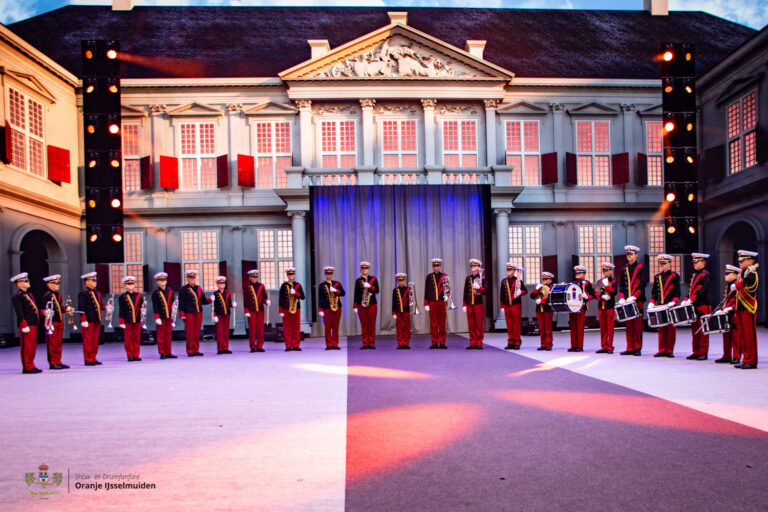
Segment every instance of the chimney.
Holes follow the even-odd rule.
[[[484,49],[486,45],[487,40],[467,40],[465,46],[465,50],[471,55],[479,59],[483,59],[483,55]]]
[[[644,9],[648,11],[655,16],[665,16],[669,14],[668,4],[668,0],[644,0]]]
[[[387,11],[390,19],[390,24],[399,23],[403,25],[407,25],[407,21],[408,13],[405,11]]]
[[[112,0],[112,11],[128,11],[132,10],[135,4],[135,0]]]
[[[316,59],[314,58],[320,57],[329,53],[330,49],[328,40],[312,39],[307,39],[311,49],[311,59]]]

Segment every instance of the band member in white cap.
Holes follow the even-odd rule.
[[[410,303],[411,289],[406,284],[407,274],[403,273],[398,273],[395,275],[396,285],[393,291],[392,304],[392,314],[396,324],[396,334],[398,346],[397,349],[410,349],[411,328],[410,309]]]
[[[731,289],[731,285],[735,283],[738,278],[741,271],[739,267],[728,264],[725,267],[725,287],[724,296],[719,308],[724,314],[728,315],[729,324],[732,328],[723,333],[723,354],[722,358],[716,360],[715,363],[728,363],[736,365],[741,363],[741,348],[739,342],[739,338],[736,331],[734,319],[734,309],[736,305],[736,291]]]
[[[544,270],[541,274],[541,283],[537,285],[531,293],[531,299],[535,300],[537,322],[540,333],[540,345],[536,350],[543,351],[551,351],[553,344],[553,310],[549,301],[549,293],[554,278],[554,274]],[[507,325],[508,337],[510,330],[510,321],[508,318]],[[507,349],[516,347],[510,345],[508,340]],[[509,272],[510,264],[507,264],[507,268]],[[502,298],[504,293],[506,290],[502,289]]]
[[[51,320],[53,332],[46,332],[46,340],[49,368],[53,370],[70,368],[61,362],[62,350],[62,340],[64,329],[64,314],[73,314],[75,309],[62,303],[62,297],[59,292],[61,280],[59,273],[42,278],[47,288],[43,296],[41,307],[45,310],[50,302],[52,306],[53,315]]]
[[[265,316],[265,305],[269,306],[271,303],[265,286],[259,282],[259,269],[252,269],[247,272],[249,283],[244,292],[245,310],[245,314],[248,324],[249,345],[251,352],[265,352],[263,347],[264,343],[264,332],[265,322],[270,321]]]
[[[99,346],[99,339],[101,330],[102,318],[102,312],[105,308],[102,303],[101,294],[97,289],[97,272],[91,272],[80,276],[84,280],[85,288],[78,294],[78,309],[81,313],[81,320],[84,360],[86,366],[94,366],[103,364],[96,359]]]
[[[657,256],[660,272],[654,276],[651,298],[648,305],[649,312],[656,308],[665,306],[672,307],[676,306],[680,299],[680,276],[675,272],[671,270],[672,257],[667,254],[661,254]],[[676,336],[676,327],[672,324],[662,326],[658,327],[658,336],[659,350],[653,357],[674,357],[674,348]]]
[[[179,292],[179,310],[180,318],[184,320],[187,350],[188,357],[199,356],[204,356],[200,351],[199,344],[203,319],[203,305],[211,302],[211,298],[207,297],[202,289],[197,283],[197,270],[193,269],[188,269],[185,273],[186,279],[186,283]]]
[[[469,345],[466,350],[476,349],[483,350],[484,328],[484,314],[483,295],[486,290],[486,285],[484,276],[481,268],[483,263],[478,259],[469,259],[470,270],[470,274],[465,278],[463,294],[463,309],[467,316],[469,332]]]
[[[283,320],[285,348],[285,351],[301,351],[300,344],[301,337],[300,326],[300,310],[301,306],[300,301],[305,299],[304,291],[300,283],[295,281],[295,277],[296,271],[295,267],[288,267],[286,270],[287,281],[283,282],[279,291],[279,314]]]
[[[333,280],[333,276],[335,269],[333,266],[326,266],[324,269],[325,280],[318,285],[318,315],[323,318],[325,332],[326,350],[340,350],[339,343],[339,327],[342,311],[342,304],[341,297],[345,296],[345,290],[340,282]]]
[[[141,361],[140,354],[141,324],[141,308],[144,301],[143,296],[135,291],[135,284],[136,280],[135,276],[125,276],[122,281],[126,291],[118,297],[119,311],[119,327],[124,331],[124,345],[128,361]]]
[[[741,364],[735,366],[742,369],[756,369],[758,364],[756,325],[756,318],[758,281],[757,266],[755,260],[758,255],[756,251],[738,250],[738,265],[741,270],[739,277],[731,286],[736,295],[735,311],[734,318],[736,325],[739,343],[743,357]]]
[[[588,302],[595,297],[595,292],[591,283],[586,279],[587,267],[580,265],[574,266],[575,283],[580,287],[583,304],[581,310],[576,313],[569,313],[569,323],[571,347],[567,350],[570,352],[583,352],[583,344],[585,321],[586,314],[588,310]]]
[[[615,298],[618,292],[618,286],[613,274],[615,266],[612,262],[601,262],[602,279],[598,282],[598,287],[601,291],[598,297],[598,311],[601,339],[601,348],[595,352],[600,353],[607,353],[611,354],[615,351],[613,341],[614,337],[615,315]]]
[[[156,333],[158,346],[158,350],[161,359],[176,358],[172,353],[172,342],[173,324],[172,313],[174,298],[174,291],[169,287],[167,282],[168,274],[164,272],[159,272],[154,275],[157,285],[152,295],[152,300],[154,316],[157,327]]]
[[[447,299],[444,290],[444,280],[447,275],[441,272],[443,260],[439,258],[432,258],[432,265],[433,272],[428,275],[425,283],[424,304],[424,308],[429,314],[431,342],[430,349],[446,349],[446,301]]]
[[[216,326],[217,342],[217,354],[229,354],[233,353],[229,349],[229,333],[231,317],[237,305],[233,299],[231,294],[227,288],[227,278],[224,276],[218,276],[215,281],[218,289],[213,293],[213,320]]]
[[[636,302],[637,307],[640,314],[637,318],[625,321],[627,347],[625,351],[621,351],[621,355],[641,356],[643,329],[643,305],[645,301],[645,266],[637,261],[639,247],[632,245],[626,245],[625,250],[627,262],[622,271],[619,281],[619,305],[628,302]]]
[[[508,338],[506,349],[510,349],[519,350],[521,343],[522,301],[522,297],[528,293],[522,278],[517,273],[524,270],[509,261],[506,266],[506,271],[507,277],[502,280],[500,286],[500,307],[504,313]]]
[[[37,330],[40,317],[40,313],[34,298],[29,290],[30,286],[28,273],[23,272],[12,277],[11,281],[16,287],[16,292],[13,297],[12,301],[17,318],[17,326],[19,331],[22,368],[22,373],[27,374],[42,373],[40,369],[36,368],[34,363],[37,340]]]
[[[356,279],[354,297],[354,310],[358,315],[360,321],[362,333],[362,344],[361,349],[375,349],[375,331],[377,312],[377,295],[380,291],[379,284],[375,276],[369,275],[370,269],[370,263],[366,261],[360,262],[360,271],[361,275]]]
[[[681,302],[687,305],[693,305],[696,315],[696,320],[691,324],[692,340],[692,354],[687,357],[687,359],[699,360],[707,360],[708,356],[709,340],[709,336],[702,331],[701,326],[701,316],[710,314],[712,309],[710,304],[709,297],[711,282],[711,277],[709,272],[706,268],[710,255],[705,253],[692,253],[692,258],[694,271],[691,278],[688,296]]]

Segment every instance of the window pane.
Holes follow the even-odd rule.
[[[275,262],[267,261],[259,261],[260,279],[261,281],[267,289],[278,289],[276,278],[276,269]]]
[[[530,186],[536,186],[540,184],[539,171],[539,157],[534,155],[526,155],[525,158],[525,170],[524,168],[525,185]]]
[[[197,159],[182,159],[182,188],[187,189],[198,189]]]
[[[25,102],[22,94],[13,89],[9,89],[10,100],[9,109],[10,121],[14,126],[22,130],[26,130]]]
[[[192,124],[181,124],[181,153],[184,155],[196,154],[196,125]]]
[[[132,159],[130,160],[125,160],[123,170],[124,175],[123,178],[123,186],[126,191],[135,191],[140,190],[140,173],[139,160]]]
[[[201,176],[201,189],[215,189],[217,186],[217,175],[216,162],[214,158],[200,158]]]
[[[647,160],[648,184],[650,186],[663,186],[663,164],[661,156],[649,156]]]
[[[194,232],[182,232],[183,260],[194,260],[199,259],[199,244],[198,233]]]
[[[537,284],[539,277],[541,273],[541,257],[535,256],[530,256],[525,258],[524,273],[524,282],[527,284]]]
[[[517,155],[507,155],[506,164],[514,167],[511,171],[510,180],[510,185],[515,186],[522,186],[522,161],[521,156]]]
[[[751,129],[755,126],[757,121],[756,108],[756,93],[752,92],[742,99],[743,127],[743,132]]]
[[[134,157],[139,156],[139,138],[138,140],[139,125],[135,123],[127,123],[122,125],[122,133],[121,137],[122,145],[122,153],[124,158],[129,157]]]
[[[662,152],[663,147],[662,124],[659,122],[649,122],[647,125],[647,153],[658,153]]]
[[[601,185],[603,186],[610,185],[610,157],[606,156],[595,156],[595,185]]]
[[[517,152],[521,151],[521,143],[520,122],[506,122],[506,150],[508,151]]]
[[[340,143],[340,147],[341,151],[355,151],[355,138],[354,121],[343,121],[339,123]]]
[[[458,140],[458,121],[444,121],[443,138],[443,149],[446,151],[458,151],[459,147]]]
[[[277,258],[292,258],[292,230],[285,229],[283,230],[278,230],[277,233],[278,253]]]
[[[588,268],[586,275],[587,280],[595,281],[594,280],[595,259],[594,256],[584,255],[579,255],[579,265],[582,265]]]
[[[415,167],[418,165],[417,160],[417,156],[415,155],[403,155],[401,159],[401,167],[409,168],[410,167]]]
[[[740,131],[741,126],[740,119],[739,102],[736,102],[728,107],[727,112],[728,133],[728,137],[731,138],[738,135]]]
[[[355,167],[356,163],[356,156],[354,155],[342,155],[340,158],[340,164],[341,168],[351,168]]]
[[[336,150],[336,123],[327,121],[321,123],[322,151],[325,152],[331,152]]]
[[[338,161],[338,157],[334,155],[332,156],[323,156],[322,161],[322,167],[325,168],[335,168],[339,167]]]
[[[124,276],[124,265],[120,264],[111,264],[110,269],[111,291],[116,294],[122,290],[122,279]]]
[[[476,151],[477,146],[476,135],[476,125],[475,121],[464,121],[461,123],[462,133],[461,137],[462,145],[462,151]]]
[[[756,132],[752,131],[744,136],[745,152],[745,167],[749,167],[757,164],[756,151]]]
[[[579,246],[578,253],[590,253],[594,252],[594,226],[579,226]]]
[[[12,165],[21,169],[27,170],[26,159],[26,137],[21,133],[15,130],[11,129],[12,151]]]
[[[525,240],[526,254],[541,254],[541,241],[540,226],[525,226]]]
[[[43,109],[41,104],[35,101],[29,100],[29,130],[32,135],[41,138],[44,136],[43,129]]]
[[[591,122],[577,122],[577,152],[592,152],[592,143]]]
[[[610,152],[610,145],[609,126],[610,126],[608,122],[595,122],[595,133],[594,137],[595,143],[595,152],[601,152],[606,153]]]
[[[218,260],[218,233],[215,231],[203,231],[201,234],[202,259],[207,260]]]
[[[275,123],[275,149],[277,153],[287,154],[291,154],[291,146],[290,123],[285,122]]]
[[[272,153],[272,125],[269,123],[257,123],[256,128],[256,139],[257,153],[262,154],[267,154]]]
[[[399,167],[399,159],[397,155],[384,155],[383,160],[382,162],[384,167],[391,168],[395,168]]]
[[[397,130],[397,121],[383,121],[383,151],[398,151]]]
[[[729,169],[732,174],[741,170],[741,139],[737,139],[729,143],[730,163]]]
[[[144,289],[143,276],[143,264],[127,264],[126,267],[126,275],[130,275],[134,276],[136,280],[135,283],[136,287],[136,291],[140,292]]]
[[[287,175],[285,171],[285,167],[291,166],[291,156],[285,157],[276,157],[275,160],[276,182],[276,187],[287,187]]]
[[[523,254],[523,226],[510,226],[509,231],[509,248],[510,254]]]
[[[525,139],[525,151],[538,152],[539,150],[538,122],[526,122],[524,127]]]
[[[202,276],[199,282],[200,282],[204,290],[215,290],[216,288],[215,280],[218,275],[219,270],[219,266],[218,262],[204,262],[202,265]]]
[[[44,148],[42,143],[36,139],[30,138],[29,141],[30,146],[29,147],[30,152],[29,157],[30,160],[29,173],[39,176],[45,176],[44,161]]]
[[[592,157],[588,155],[579,155],[577,159],[577,181],[578,185],[592,185]]]
[[[416,120],[406,120],[401,122],[401,151],[416,151]]]
[[[663,253],[665,240],[664,229],[664,225],[648,225],[649,235],[649,247],[650,253]]]
[[[461,167],[476,167],[477,165],[477,159],[476,155],[462,155],[461,162]]]
[[[259,259],[274,258],[275,254],[274,231],[270,230],[259,230],[259,236],[258,240],[259,246]]]
[[[214,124],[210,123],[200,124],[200,154],[215,154]]]
[[[611,230],[612,226],[608,225],[602,225],[596,227],[597,254],[612,255]]]
[[[444,158],[444,165],[447,167],[459,167],[459,159],[458,155],[445,155]]]
[[[258,166],[257,173],[258,178],[257,181],[257,186],[260,188],[273,188],[273,161],[272,157],[258,157],[257,162]]]
[[[124,254],[125,262],[143,262],[142,247],[142,234],[137,232],[126,232],[124,239]]]

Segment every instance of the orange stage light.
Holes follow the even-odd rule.
[[[694,159],[692,155],[688,155],[686,158],[687,162],[691,164],[695,163],[694,162]]]
[[[689,202],[693,202],[695,199],[695,194],[693,193],[689,193],[688,196],[688,200]]]
[[[112,199],[111,203],[110,203],[113,208],[118,208],[121,206],[121,202],[120,199],[116,198]]]
[[[110,85],[108,89],[111,93],[116,93],[118,92],[118,88],[117,85],[113,85],[115,84],[111,85]]]
[[[674,130],[675,128],[675,123],[672,121],[667,121],[664,125],[664,129],[666,132],[670,132]]]
[[[670,226],[667,228],[667,232],[670,234],[674,234],[676,232],[676,228],[674,226]]]
[[[117,57],[117,51],[113,49],[111,49],[106,52],[106,54],[107,58],[112,59],[116,59]]]
[[[122,237],[120,233],[115,233],[112,237],[113,240],[118,243],[122,241]]]
[[[687,131],[692,131],[694,127],[693,123],[687,123],[686,128]]]
[[[116,168],[120,166],[120,161],[116,159],[114,159],[110,161],[112,167]]]
[[[92,59],[93,57],[93,52],[90,50],[86,50],[85,53],[85,58],[88,59]]]
[[[94,199],[90,199],[88,202],[88,206],[91,208],[94,208],[96,205],[96,201]]]
[[[109,131],[111,134],[115,134],[119,133],[120,128],[119,127],[117,124],[114,123],[109,126]]]
[[[92,85],[89,85],[86,89],[86,93],[92,93],[95,89],[96,88]]]
[[[665,61],[669,62],[670,61],[674,58],[674,55],[672,51],[667,51],[665,52],[664,52],[662,57]]]
[[[88,164],[89,169],[90,168],[94,168],[96,165],[96,160],[90,160]]]
[[[668,192],[666,195],[666,199],[668,202],[672,202],[676,200],[676,194],[673,192]]]
[[[87,132],[91,134],[95,133],[95,126],[93,125],[88,125],[87,128]]]
[[[92,235],[91,233],[89,240],[90,242],[94,242],[97,241],[98,237],[99,236],[95,233],[93,233]]]

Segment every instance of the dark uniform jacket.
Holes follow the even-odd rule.
[[[202,312],[203,305],[210,303],[210,299],[205,294],[201,287],[197,285],[193,285],[185,284],[181,289],[179,293],[179,311],[186,314],[189,313],[197,313]]]
[[[424,299],[424,305],[428,305],[429,302],[437,302],[445,300],[443,281],[445,274],[441,272],[432,272],[426,277]]]
[[[94,289],[93,290],[86,288],[79,293],[78,298],[78,309],[81,313],[81,322],[98,323],[102,323],[102,312],[105,308],[101,300],[101,294],[98,290]]]
[[[541,299],[541,303],[536,305],[536,312],[543,313],[549,313],[554,312],[549,301],[549,294],[547,297],[543,297],[542,288],[538,287],[532,291],[530,296],[532,300]],[[503,285],[502,294],[507,293],[506,286],[502,280],[502,287]],[[514,292],[512,288],[510,288],[509,295],[512,296]],[[550,289],[551,292],[551,285],[547,285]],[[538,286],[544,286],[543,284]],[[511,282],[509,285],[512,286]]]
[[[623,269],[619,281],[619,299],[626,299],[633,295],[638,302],[646,302],[645,289],[645,269],[643,264],[636,261],[632,264],[627,264]]]
[[[517,276],[503,278],[500,285],[500,304],[503,306],[522,305],[522,297],[527,294],[527,290],[523,281],[520,281],[520,296],[516,298],[514,297],[516,282],[517,284]]]
[[[392,313],[410,313],[410,288],[406,286],[394,288],[392,298]]]
[[[38,306],[38,308],[43,315],[49,301],[52,302],[54,315],[53,314],[52,320],[54,323],[63,322],[63,315],[65,314],[64,307],[62,303],[62,297],[60,293],[47,290],[44,294],[41,302]]]
[[[736,291],[736,305],[735,310],[739,311],[743,310],[753,314],[757,311],[757,300],[756,298],[758,285],[758,275],[756,271],[751,271],[744,269],[735,283]]]
[[[668,271],[657,274],[654,278],[652,290],[651,299],[657,307],[665,305],[670,302],[678,303],[680,298],[680,276],[672,270],[666,270]]]
[[[324,281],[318,285],[318,308],[321,309],[331,310],[330,302],[330,298],[333,293],[329,290],[332,287],[338,290],[337,297],[345,296],[345,291],[340,282],[336,281],[326,282],[328,281]],[[337,303],[338,308],[342,307],[342,300],[338,298]]]
[[[612,276],[605,278],[600,278],[597,284],[597,288],[602,288],[602,293],[597,297],[599,310],[609,310],[615,308],[615,301],[618,290],[617,280]],[[610,299],[605,300],[602,295],[608,295]],[[607,279],[608,284],[606,286],[604,279]]]
[[[213,305],[215,315],[219,316],[223,316],[231,314],[232,302],[231,293],[226,289],[223,291],[216,290],[212,295]]]
[[[711,276],[706,268],[699,271],[694,271],[691,280],[688,298],[696,308],[710,305],[708,297],[711,284]]]
[[[367,281],[372,286],[367,290],[371,293],[370,298],[369,305],[377,304],[377,298],[376,296],[379,292],[379,283],[375,276],[369,275],[366,277],[368,278],[358,277],[355,283],[354,304],[356,308],[360,306],[362,300],[364,287],[363,288],[363,283]]]
[[[165,290],[158,288],[152,293],[152,303],[155,319],[170,319],[171,317],[172,306],[174,299],[174,292],[170,287],[166,286]]]
[[[588,280],[584,279],[580,279],[580,280],[573,281],[581,288],[583,292],[587,294],[587,298],[583,299],[583,304],[582,308],[585,310],[588,310],[588,302],[596,296],[594,288],[592,284]]]
[[[141,309],[144,299],[142,295],[136,292],[131,293],[125,292],[119,296],[118,302],[119,306],[119,314],[120,324],[134,324],[140,322],[141,318]]]
[[[289,311],[289,305],[290,307],[289,299],[291,296],[289,291],[290,287],[290,283],[286,281],[281,286],[279,293],[279,310],[284,313]],[[301,307],[301,300],[305,299],[305,296],[303,288],[299,283],[294,281],[293,285],[296,292],[293,298],[298,299],[296,306],[297,312]]]
[[[480,283],[480,287],[477,291],[478,295],[474,293],[473,284],[474,276],[470,275],[464,280],[463,299],[463,305],[465,306],[470,305],[483,304],[483,295],[486,290],[486,286],[485,279],[482,279]]]
[[[38,325],[38,321],[40,317],[40,312],[35,302],[34,298],[30,292],[25,292],[20,289],[14,294],[12,301],[17,317],[17,326],[21,328]]]
[[[244,309],[250,312],[255,312],[262,311],[266,302],[269,298],[265,286],[261,283],[249,283],[244,292],[244,302],[245,300]]]

